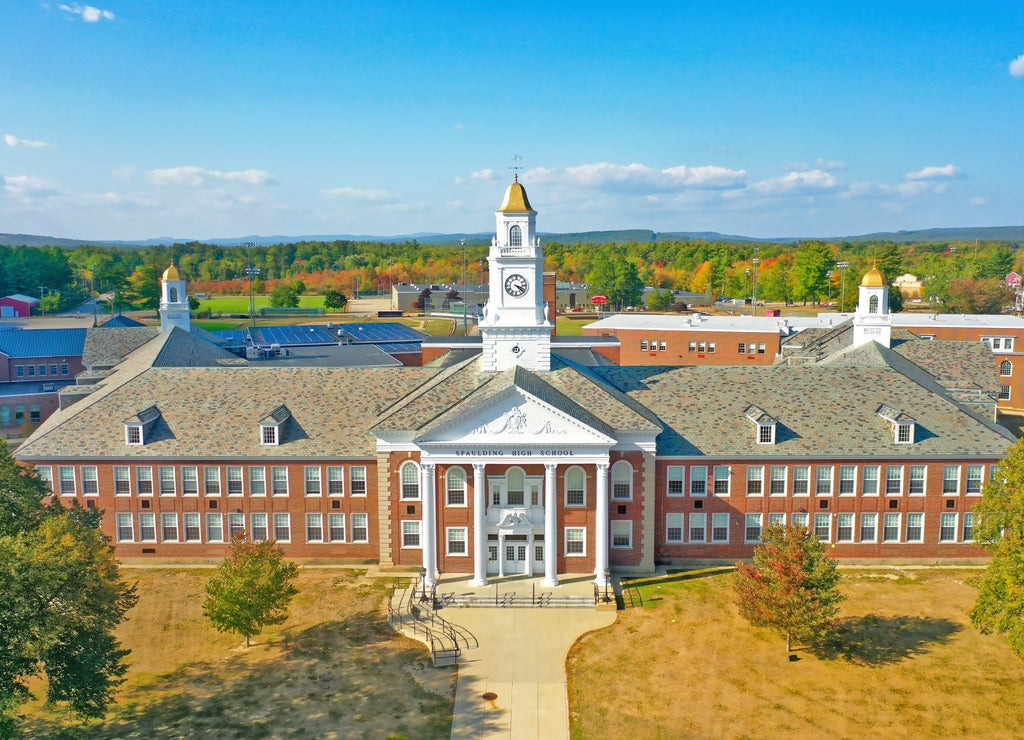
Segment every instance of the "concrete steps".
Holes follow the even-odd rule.
[[[505,592],[496,596],[492,593],[471,594],[467,593],[442,593],[438,592],[435,603],[437,608],[451,607],[478,608],[595,608],[594,598],[590,596],[553,594],[547,592],[534,596],[530,593],[520,594],[513,592]]]

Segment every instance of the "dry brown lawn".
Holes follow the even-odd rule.
[[[302,569],[298,581],[299,591],[286,624],[269,628],[246,649],[240,636],[215,632],[202,617],[203,587],[211,571],[207,569],[126,569],[127,580],[138,583],[139,602],[118,632],[125,647],[131,648],[130,668],[115,705],[104,722],[75,726],[63,713],[49,712],[38,704],[27,708],[26,735],[31,738],[168,738],[384,738],[392,735],[410,738],[442,738],[450,735],[456,671],[433,669],[425,648],[419,643],[394,634],[381,611],[389,587],[352,569]]]
[[[573,738],[1020,738],[1024,732],[1024,668],[1000,636],[983,636],[970,626],[965,614],[976,593],[966,581],[978,571],[928,570],[844,570],[841,587],[848,598],[842,605],[840,638],[830,648],[797,650],[795,662],[788,661],[784,639],[769,631],[752,628],[740,617],[734,603],[730,571],[692,571],[639,582],[645,606],[624,610],[612,627],[583,637],[571,650],[568,661],[570,716]]]

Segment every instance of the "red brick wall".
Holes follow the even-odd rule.
[[[620,342],[618,364],[622,366],[651,365],[677,366],[682,365],[707,365],[728,366],[748,364],[771,365],[780,349],[781,340],[777,331],[726,332],[694,330],[690,331],[675,331],[635,329],[599,330],[583,327],[583,335],[588,336],[615,336]],[[658,348],[653,351],[649,348],[653,339]],[[752,354],[747,349],[752,342],[756,347]],[[640,348],[645,340],[648,344],[647,351]],[[744,353],[739,352],[739,343],[744,343]],[[757,347],[764,343],[764,352],[759,352]],[[662,340],[667,347],[664,351],[660,349]],[[690,342],[695,343],[694,351],[690,350]],[[713,343],[714,351],[710,351]]]

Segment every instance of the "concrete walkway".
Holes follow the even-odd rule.
[[[569,737],[569,730],[565,664],[568,650],[578,637],[587,632],[609,626],[616,618],[616,612],[557,608],[461,608],[442,610],[445,618],[471,631],[479,640],[479,649],[465,651],[460,661],[452,731],[453,740],[501,739],[560,740]]]

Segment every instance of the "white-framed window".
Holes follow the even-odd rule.
[[[923,542],[924,520],[924,514],[920,512],[909,512],[906,518],[906,542]]]
[[[199,492],[198,474],[198,470],[196,466],[184,466],[180,469],[182,481],[182,492],[183,496],[198,496]]]
[[[728,513],[712,513],[711,538],[712,542],[729,542],[729,517]]]
[[[242,466],[226,466],[227,495],[232,496],[241,496],[244,494],[243,479],[243,470]]]
[[[464,556],[468,554],[468,529],[465,527],[446,527],[447,556]]]
[[[338,466],[327,466],[327,491],[329,496],[344,496],[344,488],[345,468]]]
[[[401,499],[406,500],[420,499],[420,471],[419,467],[415,462],[407,461],[400,467],[401,489]]]
[[[267,491],[266,486],[266,472],[264,467],[249,467],[249,488],[250,496],[266,496]]]
[[[269,520],[267,512],[255,512],[250,515],[250,520],[251,538],[253,542],[259,542],[266,541],[269,537]]]
[[[715,496],[728,496],[730,493],[730,466],[714,466],[713,473],[713,492]]]
[[[821,496],[828,496],[832,495],[833,487],[833,480],[834,470],[833,466],[817,466],[816,471],[816,495]]]
[[[836,520],[837,524],[836,531],[836,542],[853,542],[854,520],[854,513],[844,512],[836,515]]]
[[[613,520],[611,523],[611,547],[617,549],[630,549],[632,545],[633,522],[630,520]]]
[[[509,247],[522,247],[522,233],[520,225],[512,225],[509,230]]]
[[[758,423],[758,431],[757,444],[775,444],[775,434],[776,424],[762,424]]]
[[[237,537],[245,536],[245,514],[240,512],[232,512],[227,514],[228,530],[228,540],[232,541]]]
[[[186,542],[201,542],[201,515],[197,512],[188,512],[183,514],[184,532],[184,538]]]
[[[839,495],[856,495],[856,474],[857,468],[853,465],[842,465],[839,469]]]
[[[157,539],[156,522],[156,515],[152,512],[139,513],[139,539],[143,542],[155,542]]]
[[[421,548],[420,535],[421,522],[418,520],[407,520],[402,522],[402,548]]]
[[[1014,337],[982,337],[981,341],[987,345],[993,352],[1012,352],[1014,344]]]
[[[566,527],[564,531],[565,543],[565,555],[571,557],[580,557],[586,555],[586,527]]]
[[[354,466],[349,468],[350,494],[353,496],[367,496],[367,470],[365,466]]]
[[[860,523],[859,542],[875,542],[877,539],[877,513],[862,513],[860,516]]]
[[[903,467],[899,465],[886,466],[886,495],[902,495],[903,491]]]
[[[786,514],[783,512],[769,512],[767,522],[769,526],[774,525],[780,525],[785,526],[786,520]]]
[[[224,542],[223,529],[223,519],[221,514],[217,513],[206,513],[206,542]]]
[[[691,513],[689,516],[689,542],[707,542],[707,518],[705,513]]]
[[[749,543],[761,541],[762,531],[763,515],[760,513],[747,513],[745,516],[745,542]]]
[[[963,542],[970,542],[974,541],[973,533],[974,517],[975,515],[971,512],[964,513],[963,522]]]
[[[793,526],[798,526],[806,528],[808,527],[809,518],[809,514],[805,512],[796,512],[791,514],[791,521]]]
[[[1000,385],[998,393],[998,400],[1011,400],[1011,385]]]
[[[862,474],[863,475],[862,490],[863,495],[868,496],[874,496],[879,494],[879,484],[880,466],[874,465],[868,465],[863,467]]]
[[[305,495],[310,496],[319,496],[322,494],[321,477],[322,474],[320,466],[305,466],[304,474],[305,484]]]
[[[888,512],[883,515],[883,525],[882,538],[883,542],[898,542],[900,534],[901,514],[893,512]]]
[[[139,446],[143,444],[143,433],[141,424],[127,424],[125,427],[125,440],[127,445],[134,446]]]
[[[467,502],[466,498],[467,480],[467,475],[465,469],[458,467],[451,467],[446,473],[446,504],[449,506],[465,506]]]
[[[967,495],[979,495],[982,493],[984,472],[984,465],[968,465],[966,471],[966,486],[965,491]]]
[[[153,474],[152,467],[148,466],[136,466],[136,489],[139,495],[151,496],[154,492],[153,485]]]
[[[667,341],[665,340],[659,340],[659,351],[663,352],[667,351]],[[712,351],[714,351],[713,346],[713,342],[712,345]]]
[[[345,542],[346,538],[345,513],[330,513],[328,516],[328,538],[330,542]]]
[[[288,470],[287,466],[271,466],[271,491],[273,496],[287,496],[289,491]]]
[[[219,496],[221,493],[221,477],[220,468],[216,466],[206,466],[204,469],[204,494],[207,496]]]
[[[612,495],[612,499],[617,500],[631,500],[633,495],[633,475],[634,471],[632,465],[623,459],[613,464],[611,469]]]
[[[37,477],[46,484],[47,489],[52,493],[53,491],[53,475],[51,466],[37,466],[36,471]]]
[[[586,478],[585,471],[580,466],[573,466],[566,470],[564,479],[565,493],[565,506],[570,507],[581,507],[586,505]]]
[[[672,496],[681,496],[685,495],[685,466],[677,465],[670,465],[666,467],[667,490],[667,495]]]
[[[955,542],[958,529],[957,513],[943,512],[940,516],[940,542]]]
[[[352,513],[352,541],[358,543],[364,543],[369,541],[368,534],[368,513]]]
[[[643,353],[648,351],[648,341],[645,339],[641,340],[640,341],[640,349]]]
[[[273,425],[261,425],[261,444],[265,446],[277,446],[279,443],[279,431],[277,426]]]
[[[287,542],[291,540],[290,513],[278,512],[273,514],[274,539],[278,541],[283,541]]]
[[[311,543],[319,543],[324,541],[323,520],[323,515],[320,513],[306,513],[306,542]]]
[[[815,513],[814,518],[814,534],[819,541],[828,542],[831,537],[831,514],[827,513]]]
[[[927,467],[924,465],[910,465],[908,475],[908,495],[924,495],[926,492],[926,473]]]
[[[708,471],[707,466],[692,466],[690,469],[690,494],[693,496],[705,496],[707,492],[707,477]]]
[[[684,513],[666,513],[666,542],[678,544],[683,542]]]
[[[516,467],[512,467],[506,471],[506,494],[507,504],[511,506],[520,506],[524,505],[525,499],[525,474],[522,468]]]
[[[1013,367],[1012,362],[1008,360],[1005,360],[1000,363],[999,370],[999,375],[1002,377],[1008,377],[1012,376],[1013,372]]]
[[[914,424],[911,422],[897,422],[895,426],[895,442],[899,444],[911,444],[914,440]]]
[[[131,483],[130,468],[127,466],[113,466],[114,491],[116,496],[127,496],[131,494]]]
[[[130,542],[134,541],[134,528],[133,517],[131,513],[118,513],[116,516],[116,522],[117,530],[116,534],[118,542]]]
[[[170,512],[163,512],[161,515],[161,540],[164,542],[177,542],[179,538],[178,529],[178,518],[176,513]]]
[[[775,496],[784,496],[787,491],[787,470],[786,466],[771,466],[770,471],[769,494]]]
[[[793,467],[793,496],[804,496],[809,494],[810,467],[801,465]]]
[[[175,470],[174,466],[159,466],[157,472],[158,476],[159,494],[162,496],[173,496],[177,493]]]
[[[81,466],[82,488],[82,493],[86,496],[95,496],[99,494],[98,477],[97,466]]]
[[[65,496],[73,496],[77,494],[75,468],[72,466],[59,466],[58,471],[59,479],[60,495]]]
[[[746,494],[749,496],[759,496],[763,495],[764,487],[764,466],[748,466],[746,472]]]
[[[945,465],[943,471],[943,484],[942,491],[943,495],[959,495],[960,477],[961,469],[959,465]]]

